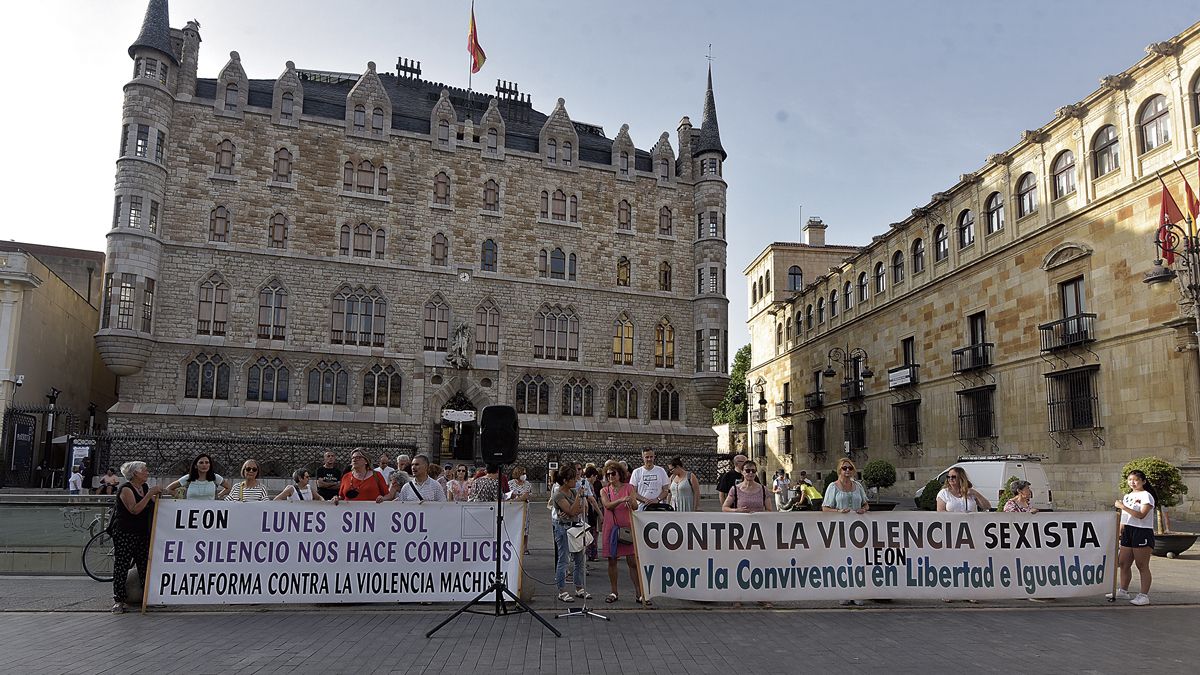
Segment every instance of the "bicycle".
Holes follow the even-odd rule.
[[[100,582],[111,582],[113,578],[114,556],[114,545],[112,537],[107,531],[109,516],[108,508],[104,508],[85,526],[83,522],[84,509],[62,509],[67,522],[63,526],[78,531],[88,530],[90,538],[82,551],[82,565],[86,574],[93,579]]]

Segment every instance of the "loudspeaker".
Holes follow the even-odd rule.
[[[518,414],[514,407],[505,405],[490,405],[483,409],[480,416],[480,445],[482,460],[489,464],[512,464],[516,459],[519,435]]]

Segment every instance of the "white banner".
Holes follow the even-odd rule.
[[[779,601],[834,599],[977,599],[1087,596],[1110,592],[1116,567],[1117,516],[1110,513],[965,514],[918,512],[882,512],[850,517],[831,513],[763,513],[750,515],[718,512],[683,513],[635,511],[634,530],[643,587],[650,595],[692,600]]]
[[[251,503],[190,501],[163,499],[157,507],[146,587],[146,604],[345,603],[444,601],[468,601],[496,581],[495,503],[328,503],[268,501]],[[501,571],[514,593],[519,592],[520,546],[525,503],[512,503],[504,505],[504,527],[500,542]]]

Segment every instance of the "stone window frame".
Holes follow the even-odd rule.
[[[219,243],[227,243],[230,241],[232,232],[232,212],[225,206],[219,203],[210,212],[210,225],[208,241]]]
[[[268,223],[268,229],[267,244],[268,248],[287,250],[288,236],[291,225],[290,221],[286,215],[281,211],[274,213]]]
[[[287,335],[287,302],[288,290],[278,278],[274,277],[261,287],[258,292],[257,338],[261,340],[285,340]]]
[[[450,244],[448,237],[443,233],[439,231],[432,236],[430,247],[430,265],[438,267],[445,267],[449,266]]]
[[[607,389],[606,417],[614,419],[639,419],[638,409],[639,401],[639,393],[637,387],[632,381],[617,379]]]
[[[231,372],[228,362],[217,352],[200,351],[185,362],[183,383],[184,387],[183,398],[188,399],[229,401]],[[211,378],[207,375],[211,366]]]
[[[626,312],[621,312],[613,322],[612,353],[612,364],[620,366],[630,366],[634,365],[635,341],[635,326]]]
[[[294,155],[290,149],[286,147],[280,147],[274,154],[274,159],[272,169],[272,182],[276,183],[289,184],[293,184],[293,165]]]
[[[958,249],[963,250],[972,247],[975,242],[975,217],[972,209],[966,208],[961,211],[956,221],[956,228]]]
[[[654,368],[669,369],[674,369],[676,362],[676,351],[675,330],[668,317],[664,317],[656,324],[654,342]]]
[[[658,273],[658,290],[664,292],[672,292],[673,281],[672,274],[672,267],[669,261],[664,260],[660,262]]]
[[[631,287],[632,283],[632,264],[630,259],[623,255],[618,257],[616,264],[615,283],[616,287]]]
[[[986,233],[990,235],[1003,230],[1005,225],[1005,207],[1003,194],[999,191],[995,191],[990,194],[985,202]]]
[[[436,294],[425,302],[422,307],[423,313],[422,326],[423,352],[448,352],[449,328],[451,320],[451,312],[450,305],[440,295]]]
[[[1107,124],[1101,126],[1092,136],[1093,176],[1094,180],[1110,175],[1120,169],[1120,137],[1115,124]]]
[[[526,373],[514,383],[514,406],[519,414],[532,415],[549,415],[551,410],[550,391],[549,381],[541,374]]]
[[[263,354],[249,364],[246,369],[245,402],[272,403],[285,403],[289,401],[291,370],[286,361],[279,356],[270,356]],[[270,370],[270,393],[266,396],[266,386],[268,382],[267,370]],[[252,390],[251,386],[257,386],[257,390]]]
[[[594,403],[594,387],[585,377],[572,375],[562,384],[560,397],[561,405],[561,414],[565,417],[593,417],[595,408]]]
[[[483,356],[498,356],[501,333],[501,315],[495,303],[491,298],[487,298],[476,307],[475,354]]]
[[[231,287],[221,274],[214,271],[205,276],[197,286],[197,310],[196,335],[203,335],[215,337],[224,337],[227,333],[230,313],[229,308],[232,296]]]
[[[219,176],[232,176],[234,168],[236,164],[236,146],[230,138],[225,138],[217,144],[215,155],[215,168],[214,173]]]
[[[1021,175],[1016,184],[1017,212],[1018,219],[1036,214],[1038,210],[1038,188],[1036,175],[1030,170]]]
[[[339,247],[338,255],[357,258],[381,260],[385,258],[386,248],[386,228],[373,226],[365,221],[361,221],[353,226],[348,222],[344,223],[339,227],[338,234]],[[364,248],[363,243],[367,244]]]
[[[1065,149],[1058,153],[1052,163],[1052,198],[1056,201],[1075,194],[1077,190],[1075,171],[1076,167],[1075,157],[1072,149]]]
[[[332,296],[330,330],[330,343],[337,345],[372,347],[384,347],[386,334],[388,301],[376,287],[367,288],[361,285],[353,286],[347,283],[339,287]]]
[[[545,304],[538,309],[533,318],[532,334],[533,358],[541,360],[580,362],[580,342],[579,337],[581,322],[574,308]]]
[[[650,405],[650,419],[656,421],[681,421],[681,407],[679,393],[672,383],[658,382],[651,392]],[[664,406],[666,414],[664,415]]]
[[[480,267],[480,272],[498,272],[499,264],[499,247],[493,238],[487,238],[481,244]]]
[[[1172,134],[1170,119],[1170,108],[1167,97],[1161,94],[1153,94],[1144,101],[1139,107],[1137,118],[1138,141],[1141,154],[1145,154],[1151,151],[1171,144]]]
[[[322,359],[307,368],[305,372],[305,403],[309,405],[348,405],[349,399],[349,373],[337,360],[329,361]],[[328,381],[328,393],[326,386]]]
[[[389,408],[394,409],[403,407],[403,378],[398,368],[393,364],[374,363],[363,371],[362,396],[362,408]],[[380,405],[381,397],[385,403]]]

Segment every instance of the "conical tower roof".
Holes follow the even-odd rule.
[[[142,48],[150,48],[159,51],[178,66],[179,62],[171,47],[170,34],[168,0],[149,0],[140,33],[134,42],[129,48],[129,54],[132,58],[136,50]]]
[[[720,138],[712,81],[711,64],[708,71],[707,88],[705,99],[701,127],[698,139],[693,149],[693,153],[697,156],[706,152],[720,152],[723,161],[728,155],[724,150]]]

